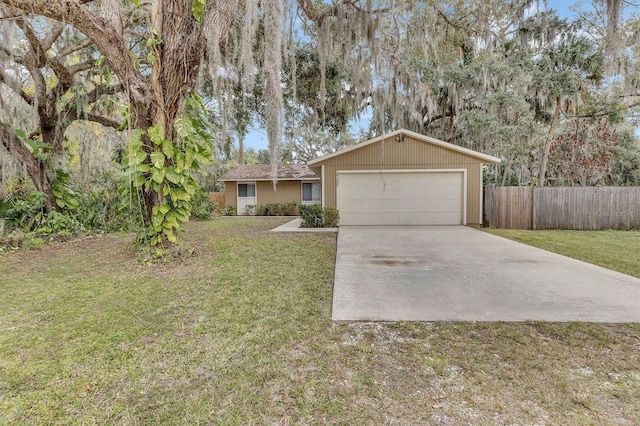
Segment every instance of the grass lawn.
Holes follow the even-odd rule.
[[[640,231],[616,231],[612,230],[602,231],[543,230],[535,231],[525,230],[495,229],[483,228],[482,230],[487,232],[570,257],[601,266],[640,278]]]
[[[141,265],[129,247],[132,235],[104,236],[0,256],[0,424],[333,424],[357,425],[404,424],[458,425],[463,424],[640,424],[640,324],[521,323],[331,323],[330,314],[336,234],[274,234],[267,231],[286,220],[281,218],[223,218],[211,221],[190,223],[185,236],[185,252],[194,254],[168,265]]]

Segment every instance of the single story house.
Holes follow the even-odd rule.
[[[321,187],[320,178],[309,166],[302,164],[283,164],[277,166],[277,184],[275,189],[273,183],[272,166],[268,164],[241,164],[221,176],[219,180],[225,183],[225,194],[226,206],[234,206],[238,215],[243,214],[247,205],[253,205],[257,206],[278,203],[285,203],[294,202],[299,205],[304,204],[319,204],[321,200]]]
[[[341,225],[461,225],[482,223],[483,165],[501,162],[498,158],[413,132],[401,129],[311,161],[307,163],[322,179],[322,206],[335,207],[339,210]]]
[[[483,165],[501,162],[498,158],[413,132],[401,129],[308,162],[307,165],[278,165],[278,185],[273,189],[270,165],[240,165],[221,177],[227,184],[225,194],[228,205],[235,205],[240,215],[247,204],[284,203],[294,201],[299,204],[316,203],[339,209],[341,225],[461,225],[482,223]]]

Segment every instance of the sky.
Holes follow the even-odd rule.
[[[547,0],[547,9],[555,9],[560,17],[567,18],[573,18],[576,14],[575,9],[590,9],[590,2],[582,0],[577,1],[557,0]],[[268,141],[266,129],[254,126],[248,135],[246,136],[244,145],[245,149],[252,148],[257,151],[261,149],[266,149],[268,145]],[[365,111],[360,120],[351,122],[352,131],[356,131],[361,128],[368,126],[368,121],[372,114]],[[539,3],[542,9],[544,6],[544,1],[540,0]],[[237,148],[237,140],[236,145]]]

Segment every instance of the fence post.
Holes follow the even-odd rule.
[[[534,185],[531,188],[531,224],[532,230],[536,230],[536,226],[535,217],[536,219],[535,211],[536,207],[535,198],[535,192],[537,187],[538,186]]]

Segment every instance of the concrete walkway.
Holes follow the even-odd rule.
[[[462,226],[415,227],[387,226],[342,226],[339,233],[334,285],[332,318],[336,320],[487,321],[519,321],[530,320],[563,321],[640,322],[640,279]]]
[[[270,231],[273,232],[305,232],[309,233],[326,232],[331,232],[335,233],[339,231],[337,227],[331,228],[300,228],[301,221],[300,217],[293,220],[275,228]]]

